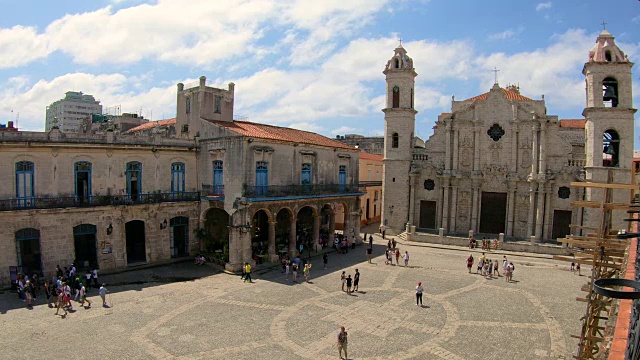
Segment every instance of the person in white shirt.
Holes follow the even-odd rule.
[[[81,288],[80,287],[81,301],[81,306],[83,306],[84,307],[85,300],[88,304],[88,305],[89,306],[84,308],[90,308],[91,306],[91,302],[87,299],[86,294],[86,289],[84,285],[80,284]]]
[[[403,255],[405,266],[406,267],[408,267],[409,257],[408,251],[405,251],[404,255]]]
[[[421,306],[423,305],[422,298],[423,292],[424,290],[421,282],[419,282],[415,289],[416,291],[416,304],[417,306]]]
[[[98,270],[94,268],[92,272],[92,276],[94,284],[94,287],[97,288],[99,287],[98,280]],[[88,287],[91,284],[87,284]]]

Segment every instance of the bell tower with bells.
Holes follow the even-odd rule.
[[[634,136],[634,114],[637,110],[632,107],[632,74],[631,70],[634,65],[616,44],[612,35],[605,28],[599,35],[594,46],[589,53],[589,59],[582,69],[586,80],[586,107],[583,112],[585,119],[585,153],[586,157],[585,172],[586,181],[607,182],[610,176],[613,183],[631,184],[632,179]],[[612,229],[623,229],[627,226],[622,222],[623,216],[622,212],[614,212]],[[627,203],[629,199],[629,191],[615,191],[613,202]],[[586,189],[585,200],[599,200],[602,195],[598,189]],[[594,218],[585,214],[591,224],[599,226]]]
[[[409,208],[410,180],[409,175],[413,154],[415,116],[417,112],[414,108],[414,90],[416,73],[412,61],[401,43],[394,51],[394,55],[387,63],[383,72],[386,76],[386,102],[383,111],[385,115],[383,172],[383,200],[382,223],[393,232],[403,232],[406,223],[409,219]]]

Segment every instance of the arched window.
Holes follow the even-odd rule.
[[[611,52],[610,50],[606,50],[604,54],[605,55],[605,59],[607,62],[611,62],[612,61],[612,57]]]
[[[392,148],[398,148],[399,144],[399,137],[398,133],[393,133],[392,136]]]
[[[603,92],[603,103],[604,107],[617,107],[618,103],[618,83],[616,79],[612,77],[608,77],[603,80],[602,86]]]
[[[392,107],[395,108],[399,108],[400,96],[400,90],[398,86],[395,86],[392,91]]]
[[[396,57],[394,62],[395,64],[395,68],[400,68],[400,60],[397,58]]]
[[[614,130],[609,129],[605,132],[603,136],[603,162],[602,166],[607,167],[619,167],[619,150],[620,142],[618,133]]]
[[[178,192],[185,192],[185,164],[181,162],[174,162],[171,166],[171,192],[175,193]]]

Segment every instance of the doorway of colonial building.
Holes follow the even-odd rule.
[[[266,260],[268,255],[269,231],[269,217],[265,210],[258,210],[254,215],[252,221],[251,233],[252,253],[252,258],[257,261],[262,261],[262,259]]]
[[[208,253],[212,253],[218,260],[225,262],[229,262],[229,215],[224,209],[212,208],[207,211],[204,225],[207,231],[203,234],[210,237],[200,239],[203,243],[201,245],[201,249]]]
[[[289,243],[291,228],[291,213],[288,209],[284,208],[279,210],[276,216],[275,232],[275,239],[276,243],[275,245],[275,249],[279,255],[285,255],[288,253]]]
[[[507,193],[487,192],[482,192],[481,203],[480,225],[479,232],[489,234],[497,234],[505,232],[505,225],[507,201]]]
[[[19,230],[15,233],[15,237],[17,249],[18,271],[19,273],[32,275],[35,272],[40,273],[42,272],[40,247],[40,234],[39,230],[32,228],[27,228]]]
[[[554,210],[553,222],[552,237],[554,239],[563,238],[570,234],[570,227],[572,216],[572,211],[562,210]]]
[[[420,214],[419,227],[427,229],[436,229],[436,213],[437,209],[435,201],[420,201]]]
[[[297,233],[296,240],[296,245],[299,249],[302,243],[305,251],[310,248],[314,248],[313,239],[314,213],[312,208],[306,206],[299,210],[297,217],[296,229]]]
[[[189,255],[189,229],[188,225],[189,221],[188,217],[179,216],[181,217],[175,217],[170,219],[171,239],[170,243],[171,249],[171,256],[175,258],[176,257],[183,257]]]
[[[127,261],[129,265],[137,263],[146,262],[146,250],[145,227],[144,221],[138,220],[134,220],[126,223],[125,226],[126,239]]]
[[[97,256],[96,233],[97,227],[91,224],[81,224],[73,228],[75,252],[75,258],[76,266],[81,269],[96,268],[98,265]]]

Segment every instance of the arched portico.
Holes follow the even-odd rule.
[[[204,220],[204,228],[208,231],[204,234],[210,238],[200,240],[204,241],[203,248],[206,252],[213,254],[222,261],[227,262],[233,262],[235,255],[231,248],[229,238],[229,215],[225,210],[217,208],[211,208],[206,212]]]

